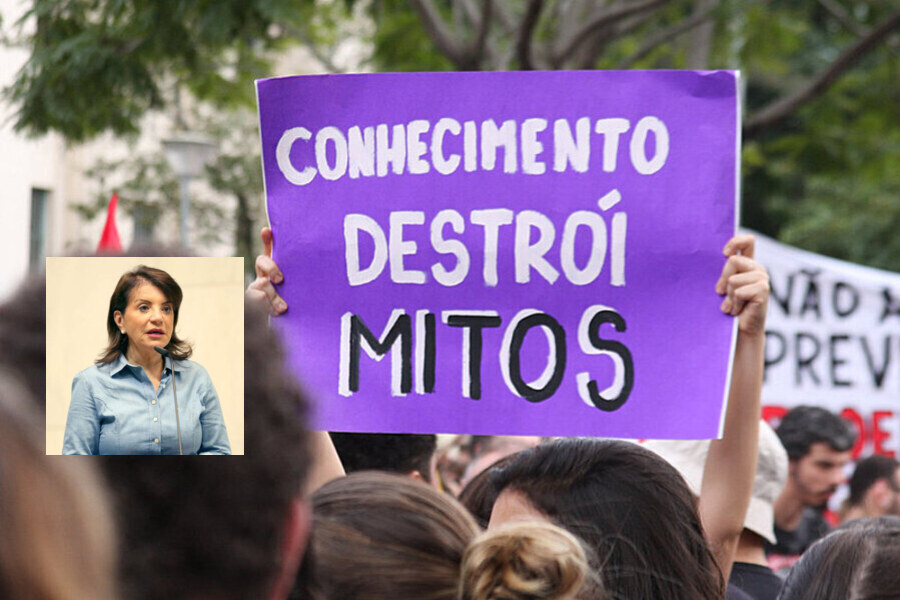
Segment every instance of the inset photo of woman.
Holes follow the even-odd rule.
[[[243,454],[243,262],[242,258],[174,257],[62,257],[46,259],[47,289],[47,454],[86,455],[154,455]]]

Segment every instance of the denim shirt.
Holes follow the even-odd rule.
[[[167,362],[157,391],[142,367],[129,364],[121,354],[113,363],[95,365],[80,372],[73,380],[71,401],[68,412],[62,454],[115,455],[154,455],[179,453],[172,385],[173,372]],[[232,454],[219,401],[211,380],[205,369],[196,362],[174,360],[174,374],[179,414],[183,454]]]

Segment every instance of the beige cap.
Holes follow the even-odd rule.
[[[773,527],[774,523],[774,514],[773,505],[786,483],[788,474],[788,456],[777,435],[767,423],[760,421],[757,468],[752,495],[743,526],[774,544],[776,540]],[[647,440],[644,446],[660,455],[677,469],[685,479],[690,490],[695,496],[699,496],[706,457],[710,440],[689,441],[673,440]]]

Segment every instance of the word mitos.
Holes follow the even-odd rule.
[[[340,361],[338,392],[347,398],[360,391],[361,349],[373,360],[381,361],[387,353],[391,353],[391,395],[402,396],[412,393],[414,379],[416,395],[435,393],[437,356],[436,331],[436,315],[428,310],[417,310],[414,319],[402,309],[394,309],[380,337],[375,335],[358,313],[346,312],[341,316]],[[561,323],[551,315],[534,309],[526,309],[518,312],[505,328],[499,350],[499,364],[504,383],[511,393],[533,403],[542,402],[553,396],[562,383],[566,372],[568,349],[567,334]],[[575,381],[579,397],[589,406],[605,411],[616,411],[628,400],[634,384],[635,368],[631,352],[624,344],[601,336],[601,328],[625,333],[627,326],[624,318],[612,307],[594,304],[583,312],[576,331],[577,347],[586,355],[605,356],[613,361],[616,370],[611,381],[604,387],[586,371],[575,373]],[[447,327],[462,329],[463,335],[461,363],[462,371],[462,396],[479,401],[482,395],[481,370],[484,347],[484,331],[502,327],[503,320],[497,311],[450,310],[441,312],[441,319]],[[542,330],[549,346],[542,375],[530,382],[523,377],[522,356],[526,335],[533,330]],[[442,363],[453,357],[441,357]]]
[[[414,120],[404,124],[366,126],[352,126],[345,132],[334,126],[323,127],[314,134],[302,125],[283,131],[276,148],[276,159],[279,170],[290,183],[299,186],[309,184],[318,174],[327,180],[378,176],[428,173],[433,170],[443,175],[453,174],[461,168],[466,172],[495,170],[499,150],[503,149],[503,173],[545,174],[550,159],[554,171],[561,172],[571,169],[581,173],[588,171],[592,154],[593,133],[602,136],[601,155],[603,172],[616,171],[620,138],[628,137],[630,164],[638,174],[653,175],[665,165],[669,151],[669,134],[664,122],[653,116],[644,116],[634,125],[626,118],[604,118],[593,121],[588,117],[577,118],[573,127],[568,119],[557,119],[551,125],[546,118],[530,118],[522,121],[506,120],[499,125],[493,120],[460,122],[451,118],[440,118],[433,126],[429,120]],[[291,157],[295,145],[301,143],[315,145],[304,152],[306,156],[314,155],[315,164],[295,164]],[[552,140],[552,156],[544,157],[544,144],[538,137]],[[647,155],[647,142],[652,133],[654,140],[652,156]]]

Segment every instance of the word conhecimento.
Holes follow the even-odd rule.
[[[445,176],[458,172],[493,171],[497,168],[499,150],[503,152],[502,171],[509,174],[543,175],[550,165],[555,172],[573,171],[583,173],[590,169],[592,157],[599,151],[602,171],[611,173],[617,170],[620,143],[627,138],[629,164],[640,175],[653,175],[665,165],[669,152],[669,132],[663,121],[653,116],[645,116],[633,124],[626,118],[577,119],[573,127],[568,119],[556,119],[551,123],[545,118],[530,118],[522,121],[506,120],[499,125],[492,119],[460,122],[452,118],[440,118],[433,124],[425,119],[392,125],[384,124],[362,127],[355,125],[344,130],[334,126],[324,126],[314,133],[301,125],[283,131],[276,148],[276,160],[279,170],[290,183],[299,186],[307,185],[319,175],[329,181],[349,178],[428,173],[433,171]],[[303,153],[315,159],[299,165],[291,155],[299,144],[313,144]],[[545,154],[545,141],[553,146]]]

